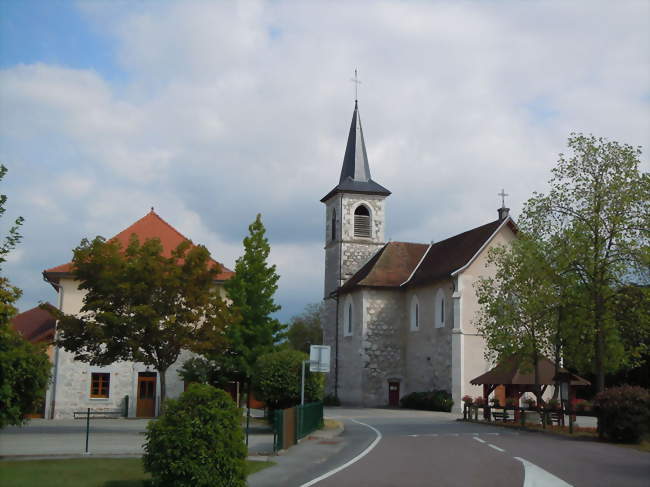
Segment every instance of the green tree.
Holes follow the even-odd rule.
[[[11,285],[6,277],[0,275],[0,428],[13,424],[22,424],[25,420],[25,415],[33,411],[44,398],[49,379],[51,366],[43,347],[29,343],[11,328],[10,321],[18,311],[14,304],[21,297],[21,289]],[[23,222],[23,217],[18,217],[11,225],[8,233],[0,245],[0,272],[8,254],[21,240],[19,229]],[[0,218],[4,215],[6,208],[7,196],[3,194],[0,198]],[[7,172],[5,165],[0,165],[0,182]]]
[[[554,281],[554,271],[537,240],[521,235],[509,247],[499,246],[489,250],[487,263],[496,269],[493,277],[480,277],[475,286],[478,300],[481,307],[475,321],[478,330],[486,340],[486,359],[500,362],[516,355],[524,369],[532,368],[534,374],[535,392],[540,403],[541,393],[538,365],[542,356],[550,356],[554,350],[557,337],[556,328],[556,305],[558,301],[557,290]]]
[[[606,371],[616,371],[625,364],[626,350],[615,316],[618,290],[626,285],[636,276],[647,276],[650,252],[648,242],[650,223],[650,175],[639,171],[641,149],[605,139],[573,133],[568,140],[569,155],[560,154],[558,164],[553,170],[548,194],[536,194],[526,203],[520,223],[522,228],[533,230],[540,240],[547,242],[564,238],[566,267],[576,278],[583,308],[580,325],[582,345],[588,340],[589,347],[582,346],[583,356],[591,358],[597,378],[597,391],[604,390]]]
[[[290,345],[293,349],[309,353],[310,345],[318,345],[323,343],[321,320],[322,304],[317,304],[313,303],[307,305],[302,314],[292,317],[288,326],[287,339]]]
[[[136,235],[132,235],[128,246],[123,249],[120,243],[98,237],[91,241],[84,239],[74,251],[74,274],[79,283],[79,288],[86,291],[79,315],[67,315],[55,309],[50,308],[60,321],[58,345],[75,354],[75,359],[97,365],[106,365],[120,360],[141,362],[154,367],[160,373],[161,401],[166,399],[166,372],[184,349],[201,351],[205,348],[215,349],[223,344],[225,331],[233,321],[233,315],[221,298],[214,282],[219,270],[212,262],[209,251],[204,246],[194,246],[186,240],[173,250],[170,257],[163,256],[163,248],[159,239],[148,239],[141,245]]]
[[[306,354],[297,350],[285,349],[260,356],[256,363],[253,378],[253,384],[258,398],[262,400],[272,409],[284,409],[299,404],[301,400],[301,384],[302,362],[310,357]],[[323,395],[324,378],[322,373],[310,373],[307,366],[305,382],[305,398],[306,402],[321,400]]]
[[[249,384],[255,362],[259,356],[272,351],[275,345],[283,336],[282,331],[285,327],[271,315],[281,308],[275,303],[274,298],[279,278],[275,265],[268,265],[267,260],[270,252],[270,248],[260,214],[249,227],[249,235],[243,239],[244,253],[236,262],[234,277],[226,281],[225,288],[234,308],[242,318],[235,326],[227,329],[228,349],[224,354],[210,354],[210,357],[219,363],[219,368],[234,379]]]

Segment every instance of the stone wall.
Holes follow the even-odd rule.
[[[403,385],[406,374],[405,365],[406,348],[404,341],[404,325],[406,316],[404,305],[403,293],[398,290],[383,290],[366,288],[362,291],[364,297],[363,301],[365,320],[365,332],[362,344],[363,380],[363,393],[362,406],[382,406],[388,404],[388,379],[399,380]]]
[[[402,395],[414,392],[433,390],[445,390],[451,393],[451,332],[453,324],[452,287],[451,280],[443,280],[433,284],[409,290],[405,293],[405,307],[409,315],[405,322],[407,351],[406,360],[407,380],[405,386],[400,391]],[[440,289],[445,295],[445,318],[443,327],[436,327],[435,318],[440,311],[436,297]],[[419,304],[419,326],[417,330],[412,330],[410,324],[411,302],[416,297]]]

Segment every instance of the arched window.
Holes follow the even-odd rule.
[[[411,301],[410,322],[410,327],[411,331],[415,331],[419,330],[420,318],[419,302],[416,296],[413,296]]]
[[[446,311],[444,291],[440,288],[437,292],[435,302],[435,326],[439,328],[445,326],[445,315]]]
[[[370,213],[367,207],[363,204],[358,206],[355,210],[354,215],[354,236],[358,237],[371,238],[371,218]]]
[[[346,300],[344,310],[344,336],[351,336],[353,332],[353,310],[352,301],[349,296]]]
[[[331,240],[334,241],[336,240],[336,209],[334,208],[332,212],[331,221]]]

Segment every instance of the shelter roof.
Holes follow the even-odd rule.
[[[128,244],[132,234],[137,235],[141,242],[153,238],[159,238],[163,248],[162,254],[166,257],[170,257],[173,250],[181,243],[185,241],[191,241],[159,216],[153,209],[149,213],[110,239],[112,241],[117,241],[125,248]],[[54,285],[63,277],[68,277],[72,275],[73,265],[72,261],[46,270],[43,273],[46,280]],[[212,259],[212,265],[216,265],[220,266],[220,272],[217,276],[217,281],[225,281],[233,276],[234,272]]]
[[[14,329],[20,333],[26,340],[35,343],[53,339],[55,331],[56,320],[48,311],[37,306],[29,310],[19,314],[10,320]]]
[[[520,358],[515,356],[503,361],[489,371],[469,381],[473,385],[494,384],[535,385],[535,378],[533,366],[524,367]],[[556,374],[555,363],[546,357],[542,357],[539,362],[539,378],[537,383],[540,385],[551,385],[555,383],[555,378]],[[569,372],[567,369],[560,367],[557,373],[570,378],[570,385],[579,386],[583,386],[590,385],[590,382],[583,378]]]

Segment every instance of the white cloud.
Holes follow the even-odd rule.
[[[113,235],[155,206],[158,213],[196,242],[206,243],[216,258],[231,266],[241,251],[241,241],[256,213],[262,211],[282,278],[280,292],[288,313],[321,296],[323,210],[318,200],[337,183],[352,107],[353,86],[348,81],[355,66],[361,69],[360,105],[373,178],[390,189],[387,235],[396,240],[434,241],[495,218],[499,189],[506,188],[514,214],[532,191],[542,189],[570,131],[577,130],[610,137],[635,145],[648,146],[650,66],[647,38],[650,8],[647,2],[429,2],[240,2],[198,2],[128,3],[83,3],[80,7],[94,27],[111,38],[126,79],[117,84],[94,71],[41,64],[15,66],[0,71],[0,157],[10,169],[8,193],[29,224],[22,262],[6,268],[25,290],[24,309],[41,297],[47,287],[23,276],[65,261],[82,236]]]

